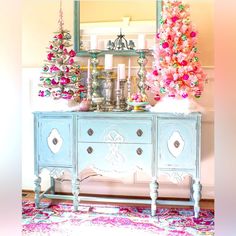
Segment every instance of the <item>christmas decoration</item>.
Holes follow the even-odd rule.
[[[161,98],[166,96],[179,99],[183,99],[192,97],[199,98],[201,95],[203,90],[203,86],[206,76],[201,67],[197,53],[198,51],[196,46],[197,32],[190,20],[189,6],[187,4],[183,4],[181,0],[164,0],[159,30],[156,36],[156,46],[153,54],[155,59],[153,66],[155,67],[152,72],[147,73],[147,81],[146,79],[147,89],[154,93],[154,100],[159,101]]]
[[[80,73],[81,75],[80,67],[75,61],[76,52],[72,49],[68,49],[73,45],[70,44],[71,36],[68,30],[63,30],[63,15],[60,1],[59,26],[59,31],[55,33],[55,34],[49,45],[47,55],[47,59],[44,66],[43,65],[42,72],[40,78],[40,82],[39,86],[43,88],[39,90],[39,96],[44,97],[51,97],[55,99],[63,99],[79,101],[86,94],[85,87],[80,84]]]

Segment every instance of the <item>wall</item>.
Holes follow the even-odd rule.
[[[23,7],[22,41],[23,83],[23,111],[24,115],[23,126],[24,131],[23,142],[22,175],[22,185],[23,189],[33,189],[33,149],[28,147],[33,147],[32,113],[32,109],[37,109],[37,104],[42,104],[42,99],[37,97],[37,81],[40,75],[40,70],[46,55],[46,48],[54,32],[57,28],[58,12],[58,1],[54,0],[43,0],[39,1],[23,0]],[[203,191],[202,198],[214,198],[214,106],[213,102],[214,82],[214,75],[213,71],[214,67],[213,54],[214,54],[213,41],[213,0],[198,1],[188,0],[191,11],[191,19],[199,31],[198,46],[200,54],[200,60],[204,69],[208,76],[208,82],[205,86],[205,91],[202,97],[198,101],[200,105],[204,107],[202,130],[202,157],[201,168]],[[94,193],[115,194],[148,195],[148,191],[147,183],[150,179],[143,173],[139,173],[135,175],[125,178],[120,181],[116,180],[106,181],[108,180],[99,177],[86,180],[90,184],[81,186],[81,191]],[[169,183],[165,177],[161,177],[161,185],[160,196],[169,196],[184,197],[188,196],[188,177],[182,184],[178,185]],[[63,0],[63,6],[65,27],[73,33],[73,0]],[[65,183],[58,183],[57,187],[59,191],[70,191],[69,185]],[[132,57],[132,73],[135,74],[136,70],[135,63],[136,59]],[[49,104],[44,103],[44,109],[50,109]],[[86,59],[80,59],[82,64],[86,66]],[[116,58],[114,64],[119,60],[127,60],[122,58]],[[47,183],[47,180],[43,182],[43,189]]]

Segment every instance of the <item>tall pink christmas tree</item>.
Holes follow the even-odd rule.
[[[147,81],[146,79],[147,89],[151,89],[151,92],[155,94],[154,99],[158,101],[161,97],[166,96],[179,99],[191,97],[199,98],[202,94],[204,81],[206,76],[203,71],[200,64],[198,54],[198,50],[196,46],[197,36],[197,32],[191,22],[190,18],[189,7],[187,4],[183,4],[181,0],[164,0],[159,30],[156,36],[156,46],[153,54],[155,59],[153,72],[147,74]]]
[[[70,42],[71,36],[68,30],[63,30],[63,17],[62,10],[60,4],[59,30],[60,31],[56,32],[53,38],[50,42],[47,52],[47,59],[42,69],[39,86],[42,87],[39,91],[39,96],[44,97],[51,97],[54,99],[61,99],[74,100],[78,101],[85,93],[84,86],[80,84],[80,67],[75,61],[76,52],[72,49],[68,49],[72,46]]]

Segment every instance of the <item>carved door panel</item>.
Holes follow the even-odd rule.
[[[158,120],[158,135],[157,139],[158,149],[158,164],[159,168],[169,168],[194,169],[196,165],[196,121],[193,119],[180,119],[162,118]]]
[[[38,155],[38,161],[40,166],[72,166],[72,146],[73,142],[72,131],[72,125],[73,125],[71,117],[44,117],[39,118],[38,122],[39,130],[37,134]]]

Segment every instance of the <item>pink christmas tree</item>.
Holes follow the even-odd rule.
[[[55,33],[54,37],[50,42],[49,46],[47,50],[47,59],[45,60],[45,64],[42,69],[39,86],[43,88],[39,90],[39,96],[44,97],[51,97],[55,99],[61,99],[74,100],[78,101],[82,97],[85,95],[84,86],[80,84],[80,67],[75,61],[76,52],[72,49],[68,49],[72,46],[70,42],[71,36],[68,30],[63,29],[63,24],[62,11],[60,7],[59,31]]]
[[[198,54],[198,50],[196,46],[197,36],[197,32],[190,20],[189,6],[187,4],[183,4],[180,0],[164,0],[159,30],[156,36],[156,46],[153,54],[155,59],[154,64],[154,68],[152,72],[147,74],[147,81],[146,79],[147,89],[151,89],[151,92],[155,94],[154,99],[158,101],[161,97],[166,96],[179,99],[191,97],[199,98],[202,94],[204,81],[206,76],[203,71],[200,64]]]

